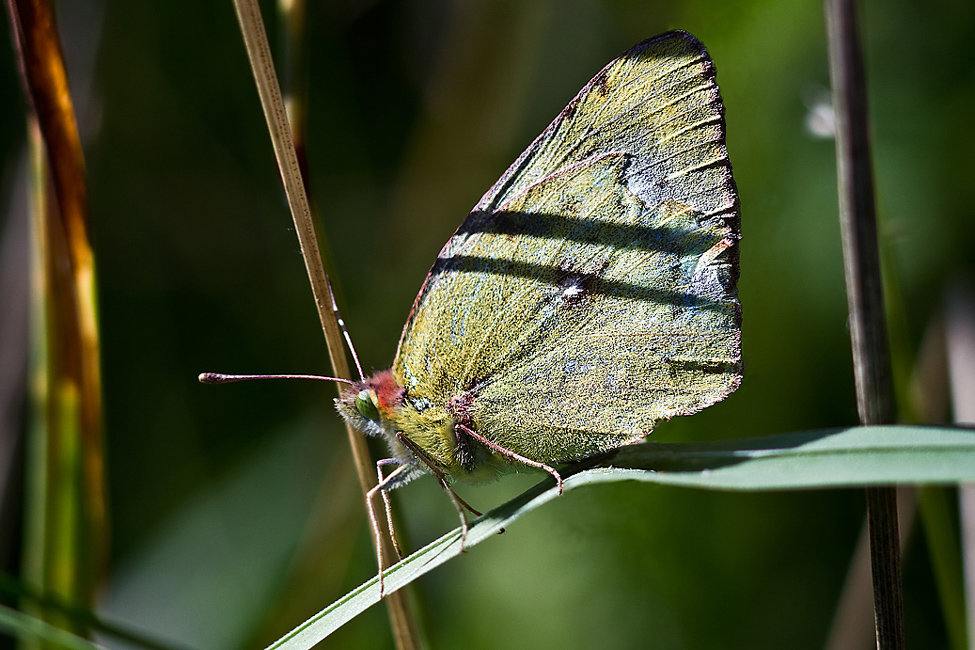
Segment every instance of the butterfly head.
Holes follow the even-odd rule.
[[[459,454],[454,427],[457,420],[448,407],[435,404],[430,399],[424,400],[424,408],[418,408],[416,403],[422,396],[409,397],[406,390],[389,369],[360,381],[340,387],[340,397],[335,400],[338,412],[357,430],[366,435],[386,439],[393,456],[402,464],[410,465],[420,474],[431,468],[453,477],[469,477],[472,469],[461,462],[463,454]]]
[[[395,379],[391,371],[387,370],[373,375],[361,381],[342,387],[339,398],[335,401],[338,412],[358,430],[366,435],[383,437],[395,441],[396,428],[394,423],[397,419],[396,414],[402,407],[405,392]]]

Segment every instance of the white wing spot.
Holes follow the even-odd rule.
[[[578,283],[574,282],[562,290],[561,297],[565,302],[571,302],[577,299],[584,293],[584,289]]]

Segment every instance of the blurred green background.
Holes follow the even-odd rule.
[[[231,3],[168,1],[61,3],[59,21],[87,157],[94,242],[98,257],[113,565],[100,610],[108,617],[179,646],[211,648],[257,647],[272,640],[374,574],[375,562],[330,385],[276,382],[210,387],[195,383],[198,372],[329,372],[327,356]],[[836,202],[833,142],[808,126],[824,107],[828,78],[821,2],[791,0],[652,2],[601,0],[309,2],[305,62],[310,176],[347,321],[366,370],[389,366],[403,321],[434,256],[479,197],[597,70],[634,43],[668,29],[683,28],[701,38],[713,56],[727,110],[728,147],[741,195],[745,379],[736,395],[699,415],[662,425],[653,437],[660,442],[744,437],[856,423]],[[420,581],[414,596],[433,647],[817,648],[826,638],[864,517],[861,491],[736,494],[622,484],[572,492]],[[897,0],[865,2],[863,16],[879,209],[890,293],[891,328],[902,398],[928,324],[939,314],[945,285],[971,261],[975,82],[975,4],[965,0],[925,4]],[[0,51],[3,233],[22,219],[23,100],[10,47]],[[908,639],[913,648],[948,646],[923,535],[913,531],[904,568]],[[456,515],[434,481],[425,478],[395,495],[408,548],[416,548],[456,525]],[[328,647],[385,647],[392,644],[380,606],[338,631]],[[490,509],[542,477],[523,474],[460,492],[477,507]],[[16,573],[17,473],[8,482],[3,531],[6,571]],[[280,57],[280,22],[265,2],[265,19]],[[26,276],[6,273],[4,289],[26,283]],[[3,361],[0,372],[15,376],[23,369]]]

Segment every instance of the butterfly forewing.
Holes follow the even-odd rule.
[[[732,392],[740,380],[740,312],[736,294],[738,225],[736,196],[723,141],[723,115],[710,61],[698,41],[680,32],[643,42],[612,63],[594,78],[485,196],[441,252],[406,325],[393,371],[418,411],[433,405],[461,414],[478,433],[516,453],[538,461],[555,462],[578,458],[646,436],[659,420],[699,410]]]
[[[714,78],[714,67],[704,47],[692,36],[683,32],[671,32],[639,43],[599,72],[481,199],[475,210],[490,212],[530,185],[568,165],[605,152],[618,151],[633,154],[638,161],[626,179],[631,189],[651,207],[669,198],[695,207],[702,215],[721,214],[730,220],[736,219],[737,199],[724,142],[723,108]]]

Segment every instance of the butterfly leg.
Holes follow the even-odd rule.
[[[529,466],[544,470],[554,477],[556,481],[560,496],[563,491],[563,479],[557,470],[546,464],[536,461],[530,459],[497,444],[480,435],[472,429],[462,424],[457,424],[464,432],[491,449],[499,453]]]
[[[427,466],[430,471],[435,475],[450,499],[458,513],[461,524],[461,551],[463,552],[465,543],[469,528],[465,509],[477,516],[483,514],[472,507],[453,490],[449,483],[445,474],[428,460],[420,448],[400,432],[396,432],[397,439],[413,452],[416,457]]]
[[[379,482],[366,493],[366,508],[375,543],[379,573],[379,582],[380,598],[384,597],[384,556],[382,548],[382,538],[378,521],[373,506],[373,500],[377,492],[383,494],[387,507],[387,517],[389,516],[387,491],[398,475],[409,469],[410,465],[401,465],[385,478],[380,478]],[[381,464],[388,464],[381,461],[376,465],[381,477]],[[394,548],[399,552],[393,536]],[[394,462],[398,462],[394,459],[385,459]],[[390,519],[390,527],[392,526]]]
[[[392,515],[391,504],[388,490],[381,490],[380,493],[384,503],[384,509],[391,541],[399,559],[403,559],[403,554],[397,540]],[[377,461],[376,465],[378,480],[380,484],[384,481],[383,470],[383,466],[390,465],[397,465],[401,461],[391,458],[387,458]]]
[[[464,552],[464,547],[469,529],[467,517],[465,510],[462,506],[463,501],[448,484],[445,477],[441,475],[437,477],[447,493],[459,516],[461,524],[461,535],[460,542],[461,546],[460,551]]]

